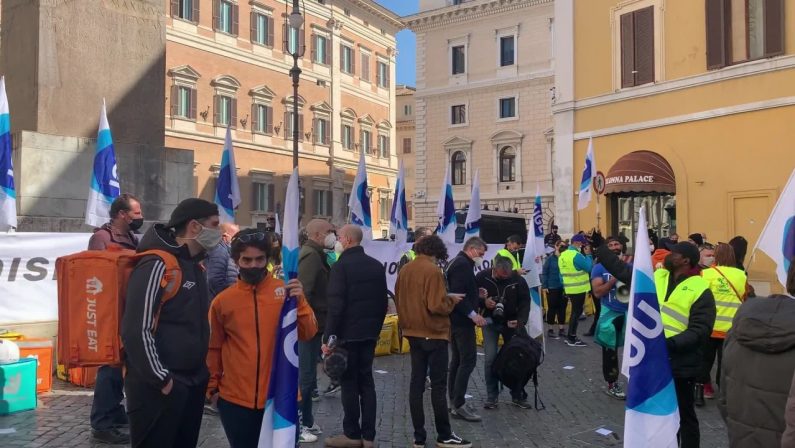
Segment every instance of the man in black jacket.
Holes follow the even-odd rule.
[[[156,249],[175,255],[182,275],[182,284],[174,297],[161,305],[163,290],[161,286],[165,266],[160,257],[154,255],[143,258],[132,272],[129,280],[125,309],[121,326],[121,335],[125,350],[126,377],[125,384],[132,447],[190,447],[196,445],[201,424],[206,388],[209,377],[206,361],[209,338],[209,300],[206,274],[200,264],[208,252],[220,243],[219,214],[216,204],[197,198],[183,200],[175,209],[167,225],[155,225],[143,237],[138,247],[138,252]]]
[[[480,298],[485,298],[485,294],[481,295],[476,284],[474,270],[476,266],[482,266],[483,258],[487,249],[486,243],[480,237],[472,237],[465,242],[463,249],[449,264],[445,272],[449,294],[464,296],[463,300],[457,304],[450,315],[451,325],[451,359],[449,368],[448,387],[448,394],[453,416],[468,421],[476,422],[482,420],[471,407],[466,406],[465,396],[470,376],[476,365],[476,348],[475,325],[483,327],[486,323],[485,319],[477,313]]]
[[[484,340],[485,362],[484,370],[487,390],[487,398],[484,404],[484,409],[493,409],[497,407],[499,392],[498,381],[492,372],[492,366],[497,356],[499,335],[503,336],[503,342],[507,344],[518,331],[523,331],[528,320],[530,308],[530,291],[526,282],[513,268],[512,260],[498,255],[495,259],[492,269],[480,271],[476,276],[477,287],[487,290],[487,297],[481,301],[480,308],[488,324],[482,327]],[[525,390],[511,390],[512,403],[520,408],[528,409],[532,406],[527,402]]]
[[[376,345],[387,310],[387,286],[384,266],[377,260],[365,254],[360,244],[363,238],[362,229],[353,225],[346,225],[339,232],[339,240],[344,249],[339,259],[332,267],[328,290],[328,310],[325,334],[336,337],[348,353],[347,368],[341,379],[344,434],[325,439],[325,445],[329,447],[373,447],[376,423],[376,395],[372,369]],[[328,348],[324,343],[323,352],[328,353]]]

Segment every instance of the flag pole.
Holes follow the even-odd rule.
[[[597,227],[596,225],[597,230],[601,231],[600,222],[601,218],[600,211],[600,194],[596,192],[596,215]]]

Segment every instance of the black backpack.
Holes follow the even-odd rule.
[[[541,343],[527,335],[524,331],[520,331],[505,344],[501,348],[492,366],[492,373],[497,377],[499,381],[512,390],[523,388],[532,377],[535,390],[535,409],[546,409],[538,394],[538,375],[537,371],[544,358],[544,352]]]

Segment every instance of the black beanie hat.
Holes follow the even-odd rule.
[[[693,241],[699,246],[703,245],[704,243],[702,235],[698,233],[695,233],[690,235],[689,234],[688,238]]]
[[[700,260],[700,255],[699,251],[697,247],[691,243],[687,242],[680,242],[670,247],[670,251],[673,253],[677,253],[690,260],[690,265],[694,267],[698,265]]]
[[[169,228],[175,228],[191,220],[201,220],[212,216],[219,215],[218,205],[199,198],[190,198],[184,200],[179,203],[172,213],[169,221],[165,226]]]

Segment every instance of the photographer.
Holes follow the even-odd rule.
[[[505,344],[519,331],[523,331],[528,320],[530,308],[530,293],[527,283],[513,268],[512,260],[498,255],[495,259],[492,269],[482,271],[476,275],[477,285],[481,291],[485,290],[487,298],[481,301],[480,311],[486,319],[487,323],[482,329],[484,339],[485,363],[485,375],[487,390],[487,399],[484,405],[484,409],[493,409],[497,407],[499,391],[497,379],[492,372],[492,365],[497,357],[499,336],[502,335]],[[526,400],[527,394],[522,390],[511,390],[512,404],[524,409],[528,409],[532,406]]]

